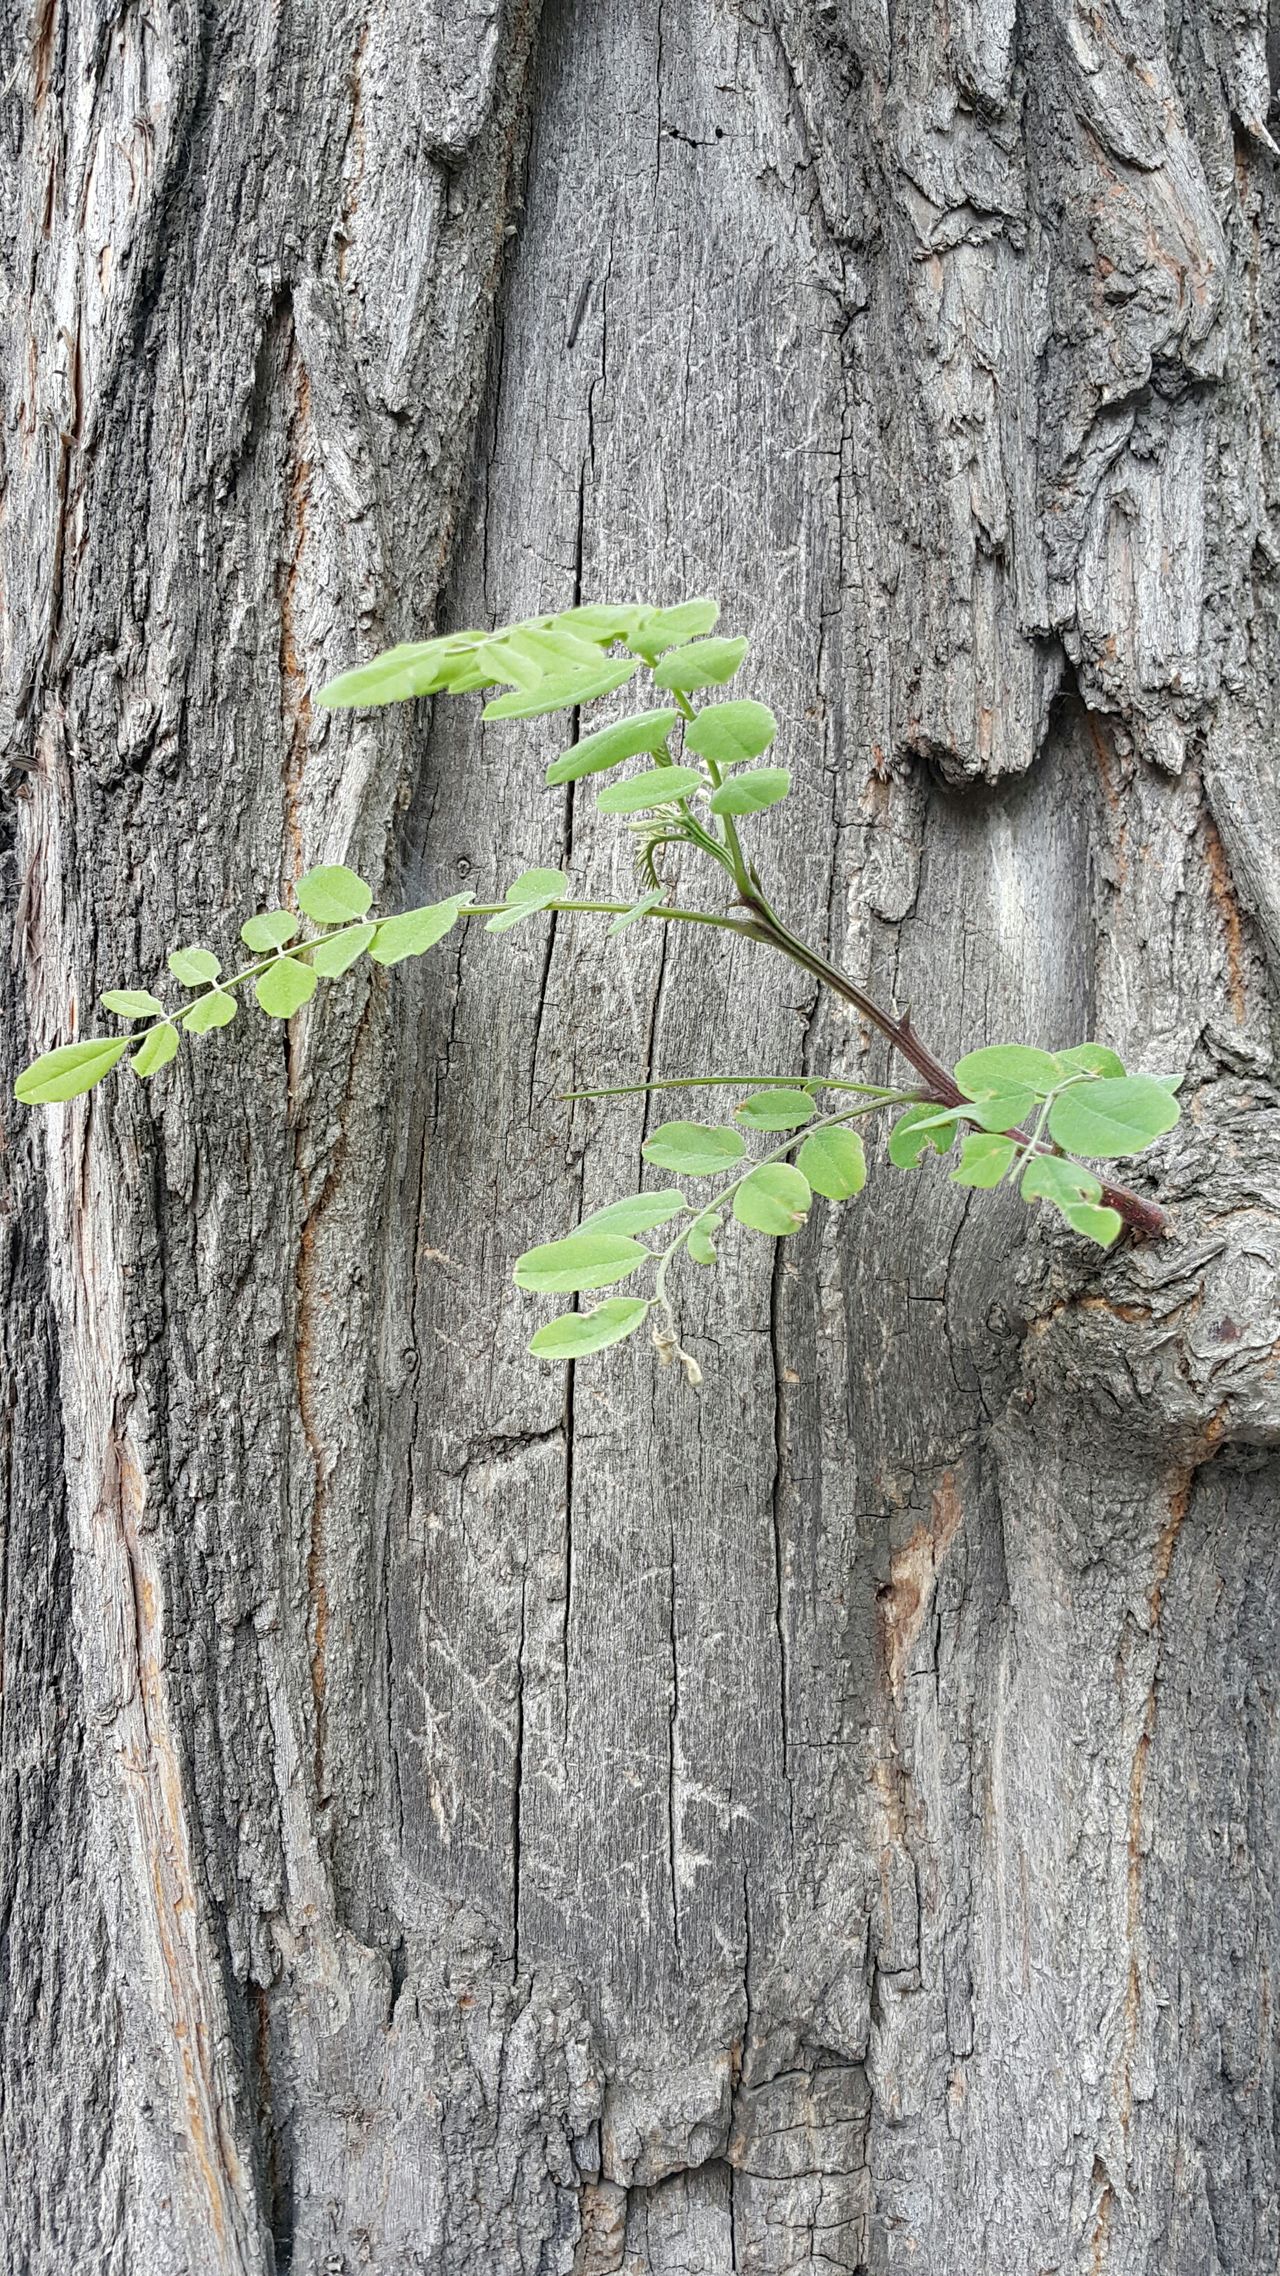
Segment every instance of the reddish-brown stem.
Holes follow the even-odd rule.
[[[771,944],[854,1007],[881,1032],[922,1078],[928,1101],[950,1107],[961,1104],[964,1098],[950,1071],[916,1035],[909,1016],[897,1017],[881,1008],[853,982],[787,930],[763,899],[745,895],[753,936]],[[1103,1181],[1101,1203],[1117,1212],[1128,1228],[1148,1236],[1162,1235],[1168,1226],[1160,1207],[1126,1188]],[[1008,1133],[1015,1143],[1042,1154],[1054,1149],[1032,1141],[1027,1131],[1015,1130]]]

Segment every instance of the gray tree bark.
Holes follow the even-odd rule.
[[[43,1118],[4,1107],[2,2215],[13,2276],[609,2276],[950,2276],[1250,2276],[1277,2266],[1278,1605],[1280,803],[1275,756],[1277,189],[1262,11],[1233,0],[960,0],[801,7],[792,0],[474,0],[362,12],[338,0],[15,0],[5,15],[3,561],[5,1069],[92,1021],[99,988],[150,976],[180,937],[215,945],[315,859],[349,859],[395,904],[566,858],[588,886],[624,884],[616,833],[540,786],[558,723],[480,729],[474,702],[351,718],[312,711],[315,685],[393,638],[594,599],[721,594],[800,786],[768,845],[780,905],[946,1052],[1011,1035],[1057,1045],[1098,1033],[1144,1068],[1189,1067],[1186,1122],[1149,1165],[1173,1233],[1098,1262],[1013,1202],[963,1194],[938,1173],[875,1178],[860,1204],[686,1299],[701,1398],[625,1347],[564,1378],[529,1362],[511,1258],[635,1181],[643,1106],[560,1106],[578,1084],[728,1066],[856,1072],[885,1062],[851,1015],[736,942],[466,932],[421,965],[335,984],[285,1031],[257,1020]]]

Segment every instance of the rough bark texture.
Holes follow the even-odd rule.
[[[98,988],[150,975],[179,936],[226,944],[241,913],[321,857],[364,866],[393,902],[564,857],[594,886],[622,859],[591,801],[541,791],[558,725],[480,730],[474,703],[350,719],[312,713],[308,689],[396,636],[596,598],[718,592],[780,717],[800,791],[768,840],[780,905],[948,1053],[988,1039],[1105,1037],[1143,1067],[1190,1066],[1188,1123],[1150,1165],[1174,1235],[1098,1264],[1015,1204],[881,1175],[858,1206],[686,1299],[702,1397],[625,1348],[563,1379],[528,1362],[509,1260],[634,1180],[642,1107],[561,1108],[573,1083],[723,1065],[877,1071],[868,1037],[785,966],[724,939],[465,934],[422,966],[333,986],[286,1032],[258,1020],[45,1118],[4,1110],[3,2220],[13,2276],[611,2276],[985,2271],[987,2276],[1257,2276],[1280,2252],[1276,2077],[1280,1111],[1271,1078],[1280,909],[1276,759],[1276,171],[1262,15],[1244,0],[953,0],[536,4],[15,0],[4,22],[3,654],[10,1062],[89,1024]]]

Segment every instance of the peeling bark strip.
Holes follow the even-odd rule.
[[[1100,1034],[1144,1068],[1190,1067],[1188,1120],[1155,1169],[1173,1235],[1092,1267],[1025,1212],[930,1177],[873,1180],[853,1220],[748,1263],[728,1344],[720,1300],[687,1327],[706,1379],[696,1404],[623,1347],[570,1386],[527,1365],[510,1259],[608,1197],[645,1131],[643,1101],[559,1108],[561,1089],[736,1060],[874,1077],[884,1046],[782,962],[745,998],[733,943],[638,939],[610,962],[569,929],[491,957],[471,933],[421,981],[351,978],[295,1021],[35,1122],[3,1108],[0,1425],[4,1544],[0,2221],[14,2274],[608,2276],[839,2271],[1255,2276],[1280,2258],[1275,2076],[1280,1124],[1271,1057],[1280,938],[1274,374],[1279,233],[1261,23],[1214,8],[907,7],[438,5],[416,11],[124,9],[42,0],[5,23],[1,867],[11,989],[0,1060],[29,1058],[113,984],[324,858],[423,898],[569,856],[585,888],[613,891],[616,839],[539,788],[558,728],[480,729],[473,716],[325,718],[307,689],[397,636],[606,595],[715,591],[764,658],[800,788],[776,901],[933,1045]]]

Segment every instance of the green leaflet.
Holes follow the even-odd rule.
[[[535,1356],[548,1360],[573,1360],[600,1350],[629,1336],[643,1321],[651,1308],[647,1299],[611,1298],[587,1311],[566,1314],[540,1328],[531,1339],[527,1348]]]
[[[960,1165],[951,1173],[953,1182],[962,1186],[984,1189],[997,1187],[1015,1160],[1018,1150],[1016,1143],[1006,1136],[972,1131],[962,1138]]]
[[[375,941],[379,927],[372,923],[364,923],[318,941],[309,952],[312,968],[323,977],[338,977],[345,973]]]
[[[229,1025],[236,1016],[237,1004],[234,996],[223,990],[214,990],[208,995],[197,1000],[185,1014],[182,1026],[191,1033],[203,1033]]]
[[[298,882],[295,893],[299,908],[314,922],[325,925],[346,925],[364,918],[371,905],[373,896],[370,886],[343,865],[327,865],[310,870]]]
[[[754,1094],[734,1108],[736,1117],[755,1131],[774,1132],[797,1128],[814,1118],[816,1108],[814,1098],[806,1090],[777,1087]]]
[[[649,1259],[650,1252],[639,1242],[617,1233],[580,1231],[566,1239],[538,1246],[518,1258],[513,1272],[517,1287],[534,1292],[571,1293],[605,1286],[629,1276]]]
[[[980,1049],[966,1055],[958,1061],[954,1070],[956,1083],[966,1096],[977,1099],[1020,1090],[1044,1097],[1063,1081],[1065,1072],[1062,1062],[1054,1055],[1022,1045],[1002,1045]]]
[[[491,699],[485,706],[482,716],[486,719],[518,719],[538,717],[559,709],[577,707],[617,690],[632,677],[637,667],[635,661],[601,662],[598,655],[594,668],[577,670],[565,668],[545,674],[528,687],[517,686],[509,695]]]
[[[645,811],[670,803],[706,787],[706,779],[699,770],[672,765],[652,768],[639,776],[606,786],[597,796],[597,809],[603,813],[618,814]]]
[[[734,774],[713,792],[710,802],[711,810],[718,815],[745,816],[764,810],[778,803],[787,796],[791,785],[790,770],[775,767],[754,769]]]
[[[679,715],[673,710],[659,710],[628,718],[581,738],[573,748],[561,754],[547,769],[545,780],[549,787],[614,767],[628,758],[663,751]]]
[[[615,935],[626,929],[632,924],[663,905],[666,897],[666,888],[659,887],[643,896],[641,900],[614,919],[608,929],[610,935]]]
[[[151,992],[140,990],[113,990],[103,991],[100,999],[104,1007],[118,1016],[132,1019],[164,1015],[164,1006]]]
[[[1041,1197],[1056,1205],[1072,1230],[1102,1246],[1110,1246],[1122,1229],[1122,1219],[1114,1209],[1099,1205],[1102,1189],[1096,1176],[1080,1164],[1052,1156],[1034,1156],[1028,1161],[1020,1182],[1021,1197],[1028,1202]]]
[[[813,1189],[824,1197],[837,1202],[856,1196],[865,1187],[867,1172],[864,1146],[860,1134],[839,1126],[811,1133],[796,1156],[796,1165]]]
[[[660,659],[654,669],[654,680],[659,686],[687,693],[706,686],[724,684],[735,674],[747,653],[748,641],[741,639],[703,639],[672,649]]]
[[[241,939],[252,952],[261,953],[286,945],[294,939],[298,931],[297,919],[283,909],[250,917],[241,928]]]
[[[521,873],[508,889],[505,898],[508,906],[488,920],[485,929],[491,933],[500,933],[569,894],[569,881],[561,872],[543,868],[534,868]]]
[[[462,909],[475,897],[469,892],[380,921],[368,951],[375,962],[389,966],[425,952],[448,934]]]
[[[180,948],[170,952],[167,958],[168,969],[186,987],[202,986],[219,978],[222,969],[220,961],[212,952],[202,948]]]
[[[775,1237],[783,1237],[797,1231],[805,1221],[812,1195],[807,1179],[796,1166],[783,1162],[762,1164],[750,1173],[733,1197],[733,1215],[744,1226]]]
[[[272,1017],[287,1019],[303,1006],[314,993],[317,985],[317,974],[313,969],[296,958],[280,957],[267,967],[255,982],[255,995],[262,1010]]]
[[[139,1043],[130,1062],[136,1075],[147,1080],[174,1058],[178,1051],[180,1038],[177,1026],[173,1022],[167,1021],[149,1032]]]
[[[906,1110],[893,1127],[888,1142],[889,1159],[897,1167],[907,1169],[917,1167],[925,1151],[931,1147],[940,1154],[946,1154],[954,1141],[956,1126],[953,1112],[923,1102]]]
[[[731,1167],[746,1154],[745,1144],[740,1134],[730,1127],[704,1125],[688,1121],[674,1120],[659,1126],[643,1144],[641,1150],[645,1158],[657,1166],[688,1176],[714,1176]]]
[[[1055,1142],[1072,1152],[1096,1158],[1111,1158],[1140,1153],[1175,1126],[1181,1114],[1178,1104],[1164,1084],[1155,1077],[1140,1075],[1090,1080],[1071,1085],[1055,1099],[1049,1113],[1048,1129]]]
[[[685,749],[710,760],[721,769],[757,758],[777,737],[777,720],[770,708],[751,700],[732,700],[703,709],[686,728],[684,740]]]
[[[1094,1042],[1088,1042],[1054,1054],[1064,1065],[1075,1071],[1083,1071],[1092,1076],[1123,1077],[1126,1071],[1122,1061],[1115,1052]]]
[[[664,1224],[688,1206],[682,1193],[673,1189],[620,1199],[601,1208],[582,1220],[579,1231],[600,1231],[609,1230],[632,1235],[650,1230]]]
[[[487,636],[479,632],[465,632],[423,642],[403,643],[326,683],[314,699],[324,708],[370,707],[427,695],[446,689],[458,692],[492,683],[477,667],[477,653]]]
[[[20,1073],[15,1084],[15,1098],[26,1105],[61,1103],[89,1091],[114,1068],[129,1045],[128,1036],[116,1038],[96,1038],[59,1047],[39,1058]]]
[[[719,604],[710,599],[698,599],[665,609],[648,609],[636,612],[630,629],[622,636],[633,651],[650,661],[677,643],[688,642],[712,630],[719,617]]]
[[[718,1260],[718,1252],[714,1245],[712,1235],[719,1230],[722,1220],[718,1212],[710,1212],[702,1215],[689,1230],[686,1243],[687,1253],[692,1260],[702,1266],[713,1266]]]

